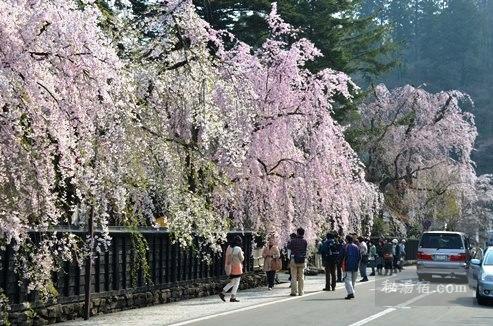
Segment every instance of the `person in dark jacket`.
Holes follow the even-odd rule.
[[[348,235],[346,238],[346,245],[345,245],[341,256],[343,257],[344,261],[345,281],[345,285],[347,293],[345,299],[349,300],[354,298],[355,286],[356,280],[358,275],[358,271],[360,263],[361,257],[360,251],[357,245],[354,244],[354,240],[352,236]]]
[[[377,244],[376,246],[376,250],[377,254],[376,260],[377,274],[379,275],[383,275],[383,271],[384,261],[383,253],[384,239],[380,239]]]
[[[339,283],[343,282],[342,277],[342,266],[343,262],[341,256],[339,256],[337,260],[337,266],[336,264],[337,272],[337,282]],[[344,246],[344,242],[338,234],[336,240],[339,246],[339,252],[340,254],[343,250]]]
[[[291,283],[292,278],[291,275],[290,263],[291,259],[291,251],[286,245],[287,258],[288,264],[288,268],[289,276],[288,281]],[[295,233],[291,233],[290,236],[290,241],[296,238],[297,236],[297,234]],[[288,286],[291,287],[291,286],[292,285]],[[289,242],[288,243],[289,245]]]
[[[388,240],[384,240],[383,247],[383,257],[384,261],[385,275],[390,275],[391,277],[393,270],[393,248],[392,243]]]
[[[307,251],[307,241],[303,238],[305,231],[303,228],[297,228],[297,237],[293,239],[289,242],[287,247],[290,251],[291,255],[290,259],[291,281],[291,296],[296,296],[297,294],[301,296],[304,294],[304,273],[305,263]]]
[[[326,236],[326,240],[322,244],[320,248],[320,252],[325,270],[326,281],[324,291],[335,291],[336,283],[336,267],[338,262],[338,258],[340,253],[340,245],[336,240],[334,234],[329,232]]]

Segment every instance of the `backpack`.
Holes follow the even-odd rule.
[[[340,252],[340,247],[339,243],[338,243],[334,240],[332,240],[332,243],[330,247],[330,255],[333,256],[339,256]]]
[[[323,260],[327,262],[329,261],[333,261],[335,259],[339,256],[339,245],[334,239],[331,239],[327,240],[323,243],[321,252]]]

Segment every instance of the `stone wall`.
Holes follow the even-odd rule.
[[[178,284],[174,287],[164,288],[149,287],[125,291],[115,291],[92,295],[92,304],[91,315],[106,314],[131,309],[173,302],[218,294],[227,281],[224,279],[212,279],[204,281],[185,284]],[[19,325],[43,325],[81,318],[82,318],[84,309],[84,296],[79,296],[70,300],[54,302],[50,304],[33,306],[28,302],[12,306],[8,318],[12,326]],[[265,285],[265,277],[264,273],[257,272],[245,275],[242,279],[240,289],[245,289],[257,287]],[[4,325],[3,324],[0,318],[0,325]]]

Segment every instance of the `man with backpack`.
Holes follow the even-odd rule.
[[[355,283],[357,278],[359,266],[361,258],[360,250],[356,244],[354,244],[354,238],[350,235],[346,235],[346,244],[340,256],[344,259],[345,283],[345,287],[348,294],[344,299],[349,300],[354,298],[354,291]]]
[[[336,240],[334,234],[329,232],[326,236],[326,240],[322,244],[320,248],[320,252],[325,270],[326,278],[326,282],[325,286],[324,291],[335,291],[336,283],[336,270],[338,262],[340,245]]]
[[[291,255],[290,259],[291,281],[291,296],[303,295],[304,281],[304,273],[305,263],[307,251],[307,241],[303,238],[305,231],[303,228],[297,228],[297,236],[288,243],[287,247],[290,251]]]

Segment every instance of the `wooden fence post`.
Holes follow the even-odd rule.
[[[85,302],[84,319],[87,320],[90,318],[91,302],[91,278],[92,262],[94,247],[93,249],[94,241],[94,225],[93,218],[94,210],[92,207],[88,222],[88,233],[90,245],[89,251],[89,255],[86,261],[85,276],[85,282],[84,286],[85,290]]]

